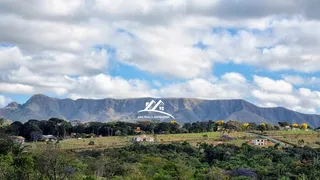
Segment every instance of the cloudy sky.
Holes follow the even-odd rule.
[[[320,0],[271,0],[267,1],[249,0],[141,0],[134,1],[125,0],[27,0],[0,0],[0,108],[13,100],[23,104],[32,94],[40,93],[59,98],[107,98],[156,97],[187,97],[207,99],[226,99],[241,98],[264,107],[282,106],[305,113],[320,113],[320,13],[318,9]]]

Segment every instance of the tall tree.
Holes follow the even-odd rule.
[[[76,179],[76,178],[81,171],[84,166],[81,162],[77,160],[75,155],[69,152],[62,151],[58,149],[54,146],[50,146],[52,147],[48,147],[41,149],[39,149],[36,155],[36,165],[41,175],[41,179],[59,180],[70,179]],[[79,176],[78,179],[80,179]]]
[[[11,124],[10,125],[7,129],[6,131],[8,131],[5,133],[11,134],[16,136],[21,135],[22,135],[23,131],[23,126],[24,126],[20,121],[16,121]]]

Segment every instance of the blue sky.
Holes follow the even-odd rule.
[[[138,2],[130,1],[97,0],[90,3],[84,0],[66,1],[57,0],[54,5],[44,1],[22,2],[18,4],[8,1],[0,2],[0,107],[4,107],[13,100],[23,104],[34,94],[39,93],[58,98],[95,98],[176,97],[211,99],[244,99],[263,107],[281,106],[304,113],[319,113],[320,99],[320,65],[320,33],[314,31],[320,27],[320,12],[312,7],[318,7],[319,3],[311,1],[293,1],[279,2],[274,0],[268,1],[268,5],[254,0],[226,1],[219,0],[207,1],[184,0],[170,1],[143,0]]]

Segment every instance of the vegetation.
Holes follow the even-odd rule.
[[[25,137],[27,141],[36,141],[40,140],[42,135],[53,135],[63,139],[72,135],[83,138],[85,137],[98,136],[130,136],[138,134],[168,134],[191,133],[218,132],[217,131],[224,133],[234,131],[252,131],[257,130],[262,132],[267,131],[277,130],[290,124],[283,122],[279,122],[280,127],[269,124],[262,123],[258,125],[254,123],[239,123],[241,122],[231,120],[227,122],[220,120],[215,122],[211,120],[207,121],[188,123],[181,125],[175,121],[155,123],[151,122],[138,122],[134,123],[126,122],[107,122],[109,123],[95,122],[84,123],[76,122],[68,122],[62,119],[53,118],[48,120],[30,120],[25,123],[24,124],[18,121],[14,122],[6,128],[6,133],[8,134]],[[306,130],[308,127],[307,123],[303,123],[300,128]]]
[[[304,146],[306,145],[310,147],[316,148],[320,148],[320,144],[316,143],[320,140],[320,132],[312,131],[297,130],[294,130],[290,131],[268,131],[263,134],[266,135],[282,141],[297,145],[298,146]]]
[[[4,124],[5,120],[4,118],[0,118],[0,126]]]
[[[54,144],[41,148],[36,151],[24,151],[22,146],[11,141],[8,137],[2,136],[0,143],[0,179],[8,179],[12,180],[19,179],[50,179],[54,180],[59,179],[77,179],[92,180],[99,179],[141,179],[145,180],[150,179],[160,180],[167,179],[194,179],[198,180],[213,179],[305,179],[317,180],[320,176],[320,150],[307,147],[302,147],[279,149],[277,146],[265,148],[252,147],[247,144],[243,144],[239,147],[231,144],[223,144],[215,146],[206,143],[202,143],[195,147],[186,142],[181,143],[159,144],[152,144],[146,145],[137,143],[124,147],[93,151],[86,151],[78,152],[62,150]]]
[[[255,136],[249,136],[243,132],[232,132],[225,136],[232,138],[231,140],[223,139],[224,135],[219,132],[209,132],[205,133],[196,133],[174,134],[167,134],[149,135],[155,139],[156,143],[166,144],[174,142],[183,142],[185,141],[189,143],[194,146],[200,143],[216,144],[220,141],[224,140],[223,141],[237,145],[241,145],[243,143],[251,140]],[[80,139],[76,138],[64,139],[63,141],[59,141],[58,145],[61,149],[81,151],[83,150],[102,149],[118,147],[123,147],[132,144],[132,139],[136,136],[109,136],[107,137],[82,138]],[[47,142],[27,142],[28,147],[27,150],[34,151],[39,148],[47,146]],[[94,145],[89,145],[90,141],[94,141]],[[146,142],[147,145],[151,143]]]
[[[15,122],[5,127],[5,134],[0,132],[0,179],[16,179],[63,180],[67,179],[84,180],[111,179],[118,180],[142,179],[140,180],[191,179],[199,180],[214,179],[238,180],[253,179],[292,179],[303,180],[308,179],[319,180],[320,174],[320,149],[313,148],[315,144],[319,143],[317,138],[319,134],[315,131],[306,131],[309,127],[303,124],[299,125],[279,122],[278,126],[262,123],[258,125],[254,123],[242,123],[235,121],[212,121],[188,123],[180,125],[175,121],[157,123],[143,122],[132,123],[126,122],[115,122],[103,123],[99,122],[81,123],[68,122],[61,119],[53,118],[46,121],[30,120],[25,123]],[[261,147],[250,146],[247,142],[251,139],[247,131],[253,131],[296,145],[292,147],[282,147],[278,143],[273,146]],[[131,142],[132,138],[139,134],[149,134],[155,138],[157,143]],[[57,142],[38,142],[44,134],[50,134],[60,138]],[[12,135],[25,137],[28,142],[23,145],[13,139]],[[278,131],[289,127],[303,130]],[[314,138],[314,142],[309,141]]]

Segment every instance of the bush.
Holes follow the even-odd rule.
[[[93,140],[91,140],[88,145],[94,145],[95,144]]]
[[[220,135],[220,140],[223,141],[229,141],[233,140],[233,138],[227,135],[222,135],[221,137]]]
[[[208,138],[208,135],[206,134],[202,136],[204,137],[202,138]]]
[[[243,168],[239,168],[231,171],[228,171],[227,174],[228,174],[235,177],[239,177],[243,176],[253,178],[255,178],[256,174],[254,170],[250,169]]]
[[[83,179],[85,180],[98,180],[98,178],[92,175],[90,176],[88,176]]]

